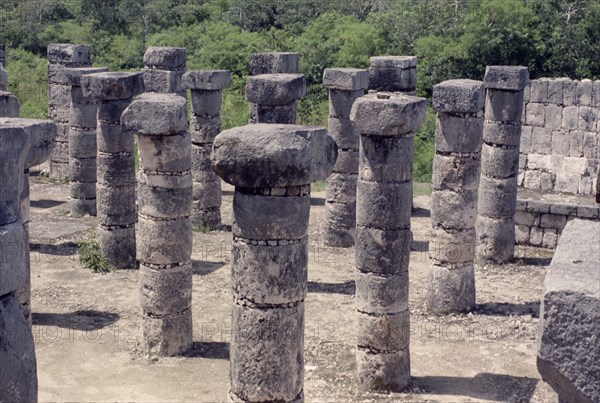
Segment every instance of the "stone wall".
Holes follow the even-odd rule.
[[[521,155],[519,167],[519,187],[546,192],[556,192],[587,195],[596,193],[600,154],[599,147],[600,137],[598,124],[600,104],[600,80],[593,81],[589,80],[576,81],[568,79],[542,79],[532,80],[525,91],[522,132],[520,148]]]

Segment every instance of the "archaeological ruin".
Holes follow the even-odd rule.
[[[530,80],[527,66],[488,66],[478,80],[458,78],[434,84],[430,100],[418,96],[416,56],[372,56],[365,68],[325,67],[320,84],[328,99],[325,127],[298,124],[308,88],[298,52],[269,52],[248,54],[248,76],[239,77],[228,70],[187,68],[195,56],[182,47],[148,46],[137,70],[122,72],[92,66],[93,50],[89,45],[55,43],[48,46],[48,120],[25,119],[5,65],[5,46],[0,50],[0,401],[181,400],[273,402],[392,400],[525,401],[599,402],[598,313],[600,309],[600,81],[541,78]],[[417,140],[430,135],[433,174],[427,190],[413,180]],[[224,119],[233,93],[248,107],[243,126],[234,126]],[[110,268],[105,274],[82,269],[91,259]],[[96,246],[91,256],[83,257],[83,248]]]

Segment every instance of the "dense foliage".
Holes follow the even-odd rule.
[[[141,68],[144,49],[150,45],[183,46],[188,50],[188,69],[209,68],[230,69],[234,75],[234,86],[224,94],[223,117],[225,127],[245,124],[248,113],[243,94],[247,62],[251,53],[258,51],[295,51],[301,53],[301,69],[308,81],[308,96],[299,104],[300,122],[324,124],[326,120],[326,91],[320,86],[323,69],[327,67],[367,67],[369,56],[389,54],[410,54],[418,56],[418,95],[429,96],[435,83],[452,78],[482,79],[486,64],[517,64],[529,66],[531,78],[541,77],[600,78],[600,0],[229,0],[0,0],[0,41],[7,44],[11,89],[20,97],[23,116],[42,117],[46,112],[45,77],[45,53],[47,45],[54,42],[89,43],[93,48],[93,64],[117,70]],[[432,116],[416,138],[416,176],[424,181],[430,176],[433,132]]]

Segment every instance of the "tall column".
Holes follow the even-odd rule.
[[[355,101],[350,118],[360,135],[360,158],[357,188],[356,244],[357,363],[359,387],[364,390],[374,391],[383,390],[399,391],[407,387],[410,381],[408,282],[408,271],[412,234],[410,229],[412,188],[413,133],[420,127],[424,119],[427,103],[426,99],[392,93],[378,93],[365,95]]]
[[[278,73],[287,74],[295,74],[299,73],[299,54],[294,52],[266,52],[262,53],[252,53],[249,65],[249,72],[251,76],[263,74],[274,74]]]
[[[296,106],[297,100],[303,98],[306,92],[306,84],[304,76],[300,74],[264,74],[248,77],[245,92],[246,98],[250,103],[250,116],[249,123],[268,123],[295,124],[296,120]]]
[[[359,161],[359,136],[349,119],[352,106],[355,100],[364,95],[369,83],[369,76],[366,70],[340,68],[336,69],[324,69],[323,84],[329,91],[329,110],[328,131],[338,146],[338,157],[332,173],[327,179],[327,186],[325,212],[326,210],[323,243],[328,246],[341,247],[350,247],[354,245],[356,221],[356,185]]]
[[[336,145],[324,129],[306,126],[257,124],[225,130],[214,140],[213,165],[217,174],[227,182],[235,186],[233,207],[232,289],[234,298],[232,336],[230,347],[230,399],[236,402],[303,401],[304,300],[306,295],[308,252],[307,236],[310,206],[310,182],[326,179],[336,159]]]
[[[140,262],[140,298],[143,314],[144,349],[149,356],[172,356],[186,352],[192,345],[192,316],[191,311],[192,289],[192,228],[190,219],[192,206],[191,137],[187,129],[187,99],[174,94],[149,93],[138,96],[122,115],[122,121],[129,131],[135,131],[138,135],[138,145],[140,161],[140,169],[138,175],[138,192],[139,208],[137,230],[137,256]]]
[[[515,242],[515,216],[517,197],[517,182],[524,89],[529,80],[527,67],[515,66],[487,66],[484,80],[486,90],[485,118],[481,156],[481,175],[479,187],[476,230],[477,240],[475,260],[479,264],[490,262],[499,264],[508,262],[513,258]]]
[[[8,87],[8,73],[4,67],[0,62],[0,91],[7,91]]]
[[[61,71],[66,67],[90,67],[90,46],[73,44],[50,44],[47,49],[48,65],[48,98],[49,116],[57,125],[57,135],[54,149],[50,158],[50,169],[49,174],[51,178],[60,179],[66,179],[69,175],[69,124],[71,93],[71,86],[66,77]]]
[[[69,118],[69,177],[71,182],[70,187],[70,213],[75,216],[87,214],[96,216],[96,160],[97,156],[96,133],[98,102],[95,98],[84,98],[81,87],[81,75],[105,72],[109,69],[88,67],[86,68],[65,68],[60,72],[65,76],[65,80],[71,87],[71,108]]]
[[[220,208],[222,199],[220,178],[213,171],[210,158],[214,138],[219,134],[221,127],[221,108],[222,96],[221,91],[229,87],[231,82],[231,72],[223,70],[199,70],[186,72],[183,78],[183,88],[191,90],[192,113],[190,119],[190,128],[192,139],[192,174],[194,183],[193,188],[193,205],[192,224],[212,228],[218,228],[221,224],[221,217]]]
[[[369,90],[379,91],[400,92],[410,95],[414,95],[416,90],[416,73],[417,57],[413,56],[377,56],[370,58],[369,75]]]
[[[182,77],[185,71],[186,65],[186,49],[174,47],[149,47],[144,54],[144,67],[143,71],[144,77],[144,86],[146,92],[170,93],[174,93],[186,97],[186,92],[182,85]]]
[[[6,127],[23,130],[23,134],[28,136],[30,145],[24,161],[24,169],[22,177],[22,184],[20,193],[19,220],[23,225],[25,237],[24,242],[24,247],[26,251],[26,259],[24,269],[24,281],[21,287],[17,288],[16,295],[23,308],[24,313],[29,322],[31,322],[30,287],[29,231],[30,211],[29,169],[44,162],[49,158],[53,145],[56,134],[56,126],[51,120],[42,120],[11,118],[0,118],[0,127]]]
[[[432,233],[429,249],[430,260],[427,301],[429,310],[436,313],[458,312],[471,310],[475,305],[475,292],[474,259],[476,238],[475,227],[477,215],[477,191],[479,183],[481,148],[483,129],[484,90],[482,82],[471,80],[451,80],[435,85],[433,91],[433,106],[437,113],[432,183],[431,208]]]
[[[100,102],[97,119],[97,216],[98,226],[97,230],[100,249],[103,257],[115,268],[132,268],[136,261],[135,226],[137,216],[136,211],[134,145],[134,133],[121,126],[121,114],[131,102],[132,97],[143,92],[143,73],[116,73],[109,72],[85,75],[81,77],[81,86],[84,97],[96,99]]]
[[[0,130],[0,249],[2,256],[0,262],[0,401],[37,401],[37,375],[35,349],[31,326],[26,318],[26,314],[18,299],[17,291],[25,286],[27,280],[26,269],[28,251],[23,223],[19,219],[20,200],[25,164],[29,147],[29,134],[21,127],[2,122]]]

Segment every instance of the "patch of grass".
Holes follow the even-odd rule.
[[[217,229],[203,224],[201,223],[199,223],[193,226],[193,231],[195,232],[204,233],[208,233]]]
[[[97,240],[92,238],[88,238],[86,239],[82,239],[75,241],[78,247],[79,261],[80,263],[95,273],[106,273],[110,271],[111,267],[107,260],[101,255],[99,244]]]
[[[318,181],[311,184],[311,192],[318,192],[325,191],[326,189],[326,182],[324,181]]]

